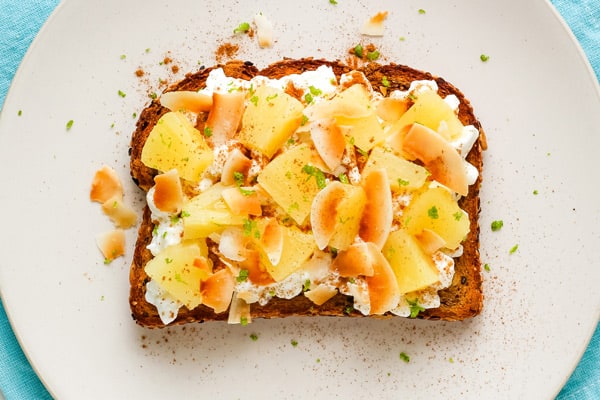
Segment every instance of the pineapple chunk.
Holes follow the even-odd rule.
[[[391,189],[395,191],[407,189],[418,189],[424,184],[429,174],[425,168],[396,155],[391,151],[377,145],[371,152],[367,162],[362,172],[363,177],[367,175],[369,171],[382,168],[386,170]]]
[[[263,248],[259,248],[260,244],[255,240],[256,246],[259,249],[260,261],[274,280],[278,282],[284,279],[299,269],[312,255],[317,248],[311,234],[305,233],[301,231],[297,228],[292,226],[282,226],[283,232],[283,243],[281,257],[277,264],[272,264]]]
[[[448,190],[442,187],[432,187],[418,195],[409,205],[404,211],[404,220],[405,227],[410,234],[417,235],[427,229],[433,231],[445,241],[445,247],[449,249],[454,249],[458,247],[470,230],[470,222],[468,216],[458,205],[456,201]]]
[[[289,214],[299,225],[303,224],[310,212],[312,200],[319,191],[319,187],[317,183],[317,179],[306,173],[306,166],[310,166],[313,152],[308,145],[304,144],[295,147],[290,150],[283,153],[271,161],[258,176],[258,182],[261,186],[285,212]]]
[[[200,290],[201,282],[209,276],[210,272],[206,268],[202,268],[198,266],[208,264],[200,261],[206,260],[198,243],[189,241],[168,247],[146,264],[145,270],[149,277],[151,278],[173,297],[185,305],[190,310],[202,303],[202,295]]]
[[[382,250],[383,254],[388,261],[396,277],[401,294],[405,294],[411,292],[423,289],[438,282],[439,280],[439,272],[431,259],[421,248],[418,241],[409,233],[404,228],[390,233],[387,241]]]
[[[222,199],[222,193],[227,186],[220,184],[216,184],[200,194],[187,201],[182,208],[183,224],[184,228],[183,235],[184,239],[204,238],[215,232],[220,232],[229,226],[242,226],[247,219],[247,215],[237,215],[232,212]]]
[[[372,149],[375,145],[382,143],[386,137],[383,128],[376,115],[375,110],[371,110],[367,115],[359,117],[343,116],[336,116],[336,122],[344,134],[348,142],[353,144],[361,150],[367,152]]]
[[[278,151],[301,124],[304,107],[301,102],[280,90],[266,85],[261,85],[251,95],[250,99],[242,118],[242,126],[239,136],[239,141],[247,147],[261,153],[270,158]]]
[[[179,112],[167,112],[158,121],[150,133],[143,148],[141,158],[144,165],[165,172],[176,168],[180,177],[186,180],[194,182],[199,181],[203,172],[213,162],[213,152],[207,144],[201,134],[184,115]]]
[[[336,222],[335,231],[329,242],[330,247],[340,250],[345,250],[353,243],[359,232],[361,219],[367,200],[364,189],[360,186],[356,186],[344,184],[343,187],[346,193],[344,197],[338,205],[336,211]]]
[[[397,132],[402,130],[402,128],[413,123],[419,123],[432,129],[442,135],[445,139],[450,140],[456,139],[462,134],[463,126],[456,114],[449,104],[444,101],[438,93],[432,90],[427,90],[420,93],[414,103],[399,119],[391,128],[390,132]]]

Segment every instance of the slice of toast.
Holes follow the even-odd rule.
[[[407,90],[412,82],[418,80],[435,80],[441,96],[454,95],[460,100],[458,116],[463,125],[473,125],[481,134],[466,159],[479,171],[479,176],[474,184],[470,186],[468,196],[461,198],[459,205],[470,217],[470,231],[464,241],[462,255],[455,259],[455,271],[452,283],[448,288],[439,291],[441,305],[437,308],[428,309],[419,313],[417,318],[454,321],[473,317],[482,311],[483,303],[481,268],[479,250],[479,230],[478,217],[480,210],[479,190],[481,185],[482,153],[486,148],[485,135],[470,103],[460,90],[442,78],[402,65],[369,63],[359,69],[371,83],[373,89],[384,94],[396,89]],[[152,328],[164,326],[155,307],[145,300],[146,284],[150,280],[143,268],[153,256],[147,247],[151,243],[154,226],[148,206],[143,213],[143,220],[140,227],[130,272],[130,305],[133,318],[139,325]],[[270,318],[292,316],[364,316],[352,308],[354,298],[341,294],[337,294],[319,307],[305,296],[300,295],[288,300],[274,297],[265,305],[251,304],[251,318]],[[249,79],[257,75],[275,78],[315,69],[322,65],[330,66],[338,77],[358,68],[352,68],[342,62],[311,59],[292,60],[286,59],[271,65],[260,71],[251,63],[233,62],[217,66],[223,68],[227,76]],[[161,116],[168,110],[155,100],[141,112],[131,140],[131,175],[134,181],[142,190],[147,191],[154,185],[154,176],[159,172],[144,165],[141,161],[142,148],[153,127]],[[211,308],[201,305],[191,310],[181,306],[177,317],[170,325],[228,319],[228,312],[216,314]],[[183,80],[170,87],[167,91],[184,90],[198,90],[203,87],[212,68],[207,68],[186,76]],[[211,259],[216,266],[223,263],[214,255]],[[387,81],[384,88],[381,81],[385,77]]]

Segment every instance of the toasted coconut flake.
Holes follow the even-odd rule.
[[[370,314],[381,315],[389,311],[398,305],[400,298],[400,291],[396,277],[389,263],[382,253],[373,246],[368,248],[370,249],[373,262],[374,275],[365,277],[369,290],[370,308]]]
[[[246,254],[246,245],[248,241],[248,237],[244,235],[242,229],[237,227],[228,227],[221,233],[218,250],[226,258],[233,261],[241,261],[245,260]]]
[[[207,306],[213,308],[214,312],[218,314],[227,310],[231,302],[235,284],[235,279],[228,268],[224,268],[209,276],[201,285],[202,303]]]
[[[102,210],[111,220],[117,228],[122,228],[124,229],[129,228],[135,225],[137,221],[137,214],[133,208],[124,203],[122,198],[120,195],[116,195],[109,199],[102,204]]]
[[[377,116],[383,120],[388,122],[392,122],[396,121],[405,113],[408,108],[408,102],[404,99],[385,97],[378,102],[376,110]]]
[[[197,113],[210,111],[213,103],[213,99],[210,95],[193,91],[174,91],[172,92],[168,92],[161,95],[160,102],[162,106],[167,108],[172,111],[183,111],[181,110]]]
[[[181,210],[184,200],[182,185],[176,170],[172,170],[154,177],[155,187],[153,198],[155,206],[161,211],[168,213],[178,214]]]
[[[234,215],[250,215],[259,216],[262,214],[262,210],[259,197],[254,189],[250,187],[234,187],[223,190],[222,195],[223,199]]]
[[[369,171],[363,178],[363,187],[365,191],[367,199],[361,220],[359,235],[364,241],[374,243],[378,249],[382,249],[386,241],[392,226],[393,216],[393,208],[391,191],[386,171],[383,169],[375,169]]]
[[[265,268],[263,264],[260,260],[260,254],[258,250],[249,249],[246,253],[246,259],[238,264],[239,268],[248,270],[248,279],[253,283],[260,286],[265,286],[276,282]]]
[[[261,233],[260,240],[261,245],[272,265],[275,266],[280,262],[284,244],[284,230],[279,224],[276,218],[268,218]]]
[[[337,257],[333,261],[331,267],[336,272],[342,277],[373,276],[374,272],[371,251],[370,247],[374,245],[366,242],[359,242],[353,244],[345,250],[338,253]]]
[[[465,197],[468,193],[468,181],[464,161],[456,149],[451,146],[445,139],[436,132],[425,126],[414,122],[406,134],[402,143],[402,149],[409,154],[420,160],[431,173],[433,179],[446,186],[460,195]]]
[[[203,256],[194,259],[193,264],[194,267],[198,268],[202,271],[203,271],[206,277],[209,277],[212,273],[212,266],[210,261],[207,257]],[[201,279],[204,280],[206,279]]]
[[[310,134],[316,149],[322,159],[331,172],[334,170],[340,165],[346,145],[345,137],[338,125],[336,124],[335,119],[331,118],[332,119],[324,119],[313,122],[310,126]]]
[[[432,254],[446,245],[446,241],[434,231],[429,229],[424,229],[419,233],[415,234],[415,238],[419,241],[422,249],[428,254]]]
[[[228,323],[231,324],[250,323],[252,319],[250,311],[250,306],[247,302],[242,299],[234,292],[231,302],[229,311],[228,316]]]
[[[254,16],[254,22],[256,26],[256,32],[259,44],[261,48],[271,47],[273,43],[273,26],[271,21],[261,13]]]
[[[92,181],[90,196],[90,200],[102,203],[106,202],[107,200],[116,196],[123,197],[123,188],[118,175],[115,170],[105,165],[98,170],[96,172]]]
[[[379,12],[367,20],[363,25],[360,32],[362,35],[373,36],[383,36],[384,32],[384,22],[387,17],[388,13],[387,11],[385,12]]]
[[[97,245],[100,250],[106,261],[110,262],[116,258],[125,255],[125,231],[121,229],[116,229],[106,232],[97,235],[96,240]]]
[[[337,206],[342,200],[346,192],[343,187],[343,184],[337,181],[333,181],[318,193],[313,200],[311,207],[310,220],[316,244],[321,251],[327,246],[335,231],[337,216]]]
[[[221,182],[226,185],[232,185],[236,184],[235,173],[240,173],[244,176],[247,176],[250,169],[252,165],[252,161],[243,154],[238,148],[234,148],[230,153],[227,159],[224,164],[221,177]]]
[[[213,92],[213,103],[205,125],[205,133],[212,141],[216,146],[221,145],[234,137],[240,125],[244,110],[245,92],[236,90],[231,92]]]
[[[320,306],[337,294],[337,289],[332,286],[321,284],[323,285],[317,285],[309,290],[304,292],[304,295],[312,301],[316,305]]]

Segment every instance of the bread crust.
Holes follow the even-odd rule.
[[[481,312],[483,305],[481,266],[479,250],[479,226],[481,173],[483,166],[482,154],[486,147],[485,134],[468,100],[460,90],[442,78],[404,65],[369,63],[361,69],[376,91],[407,90],[411,82],[417,80],[435,80],[442,96],[453,94],[460,100],[458,116],[463,125],[474,125],[481,134],[466,159],[479,170],[479,176],[474,184],[470,186],[468,195],[459,201],[460,207],[467,212],[470,218],[470,231],[463,243],[463,255],[455,260],[455,272],[451,286],[439,292],[441,304],[438,308],[428,309],[418,314],[418,318],[436,320],[457,321],[473,317]],[[338,77],[354,69],[339,61],[330,61],[310,58],[297,60],[285,59],[260,70],[248,62],[235,61],[189,74],[181,81],[168,88],[167,91],[184,90],[198,90],[203,86],[211,70],[221,67],[228,76],[246,79],[259,75],[275,78],[315,69],[322,65],[329,65]],[[133,318],[137,324],[151,328],[164,327],[155,307],[145,301],[145,286],[149,279],[144,270],[146,263],[153,257],[147,247],[152,238],[153,225],[147,205],[144,210],[130,271],[130,306]],[[339,293],[319,307],[303,295],[289,300],[274,297],[265,305],[251,304],[251,318],[274,318],[292,316],[364,316],[352,308],[353,298]],[[160,105],[159,100],[154,100],[141,113],[131,139],[130,152],[130,166],[132,179],[142,190],[147,191],[154,185],[153,177],[159,172],[145,166],[141,161],[142,148],[152,128],[161,116],[169,110]],[[182,307],[177,317],[170,325],[198,322],[227,320],[228,312],[215,314],[211,308],[201,305],[192,310]],[[381,87],[384,75],[390,83],[389,87]]]

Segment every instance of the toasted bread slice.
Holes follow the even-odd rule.
[[[441,96],[454,95],[460,100],[458,116],[463,125],[473,125],[481,133],[466,160],[479,171],[479,176],[474,184],[470,186],[468,195],[459,201],[460,207],[468,213],[470,220],[470,231],[463,243],[463,254],[455,260],[455,271],[451,286],[438,292],[442,303],[438,308],[428,309],[419,313],[417,318],[453,321],[462,320],[475,316],[482,310],[483,304],[481,269],[479,250],[479,229],[478,218],[480,210],[479,190],[481,185],[482,153],[486,148],[485,135],[470,103],[460,90],[442,78],[402,65],[368,63],[361,69],[375,90],[385,94],[393,89],[407,90],[412,82],[418,80],[436,80]],[[153,256],[147,248],[152,239],[153,223],[147,206],[143,214],[143,220],[140,227],[130,272],[130,303],[133,319],[140,325],[151,328],[164,326],[155,307],[145,300],[146,283],[150,280],[143,268]],[[274,297],[265,305],[251,304],[251,318],[269,318],[293,316],[364,316],[352,308],[353,298],[342,294],[337,294],[319,307],[305,296],[301,295],[289,300]],[[285,60],[273,64],[260,71],[251,63],[235,62],[220,65],[228,76],[245,79],[259,75],[274,78],[315,69],[322,65],[329,65],[338,77],[355,69],[341,62],[311,59]],[[158,173],[141,162],[142,148],[153,127],[161,116],[168,111],[155,99],[140,115],[135,131],[132,136],[130,149],[132,178],[142,190],[147,191],[154,185],[154,176]],[[228,319],[228,312],[216,314],[211,308],[201,305],[191,310],[183,306],[171,325]],[[184,90],[198,90],[202,88],[212,68],[207,68],[186,76],[183,80],[170,87],[167,91]],[[212,260],[216,268],[223,265],[219,258],[213,255]],[[381,85],[384,77],[388,80],[385,86]]]

